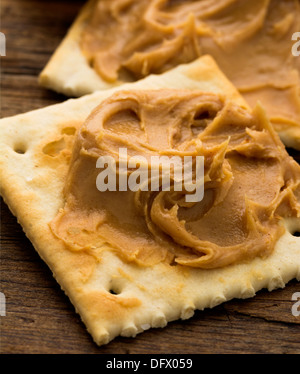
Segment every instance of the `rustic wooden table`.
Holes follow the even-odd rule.
[[[1,353],[175,353],[179,354],[228,353],[300,353],[300,317],[293,316],[291,310],[293,303],[292,294],[300,290],[299,282],[292,281],[283,289],[270,292],[263,290],[251,299],[230,301],[211,310],[199,311],[190,320],[171,323],[164,329],[153,329],[133,338],[118,338],[106,346],[96,347],[68,299],[53,278],[51,272],[35,251],[6,205],[1,201],[1,291],[6,295],[6,316],[1,317]],[[1,0],[1,32],[5,33],[7,42],[6,57],[1,57],[2,72],[1,79],[1,117],[10,116],[62,101],[67,98],[39,87],[37,81],[37,76],[66,32],[84,1],[80,0],[65,1],[55,0],[50,1],[28,0]]]

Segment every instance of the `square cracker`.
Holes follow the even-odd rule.
[[[102,79],[89,64],[86,58],[83,54],[80,47],[80,40],[82,32],[85,27],[86,23],[98,0],[89,0],[83,7],[74,21],[65,37],[60,44],[39,76],[39,83],[43,86],[71,97],[79,97],[86,94],[89,94],[95,91],[108,89],[120,85],[125,82],[109,83]]]
[[[248,263],[230,265],[219,269],[207,270],[167,265],[163,263],[144,268],[123,261],[106,247],[96,248],[93,254],[79,253],[66,249],[61,241],[53,236],[48,224],[64,204],[63,189],[76,129],[80,126],[93,108],[118,89],[131,89],[187,88],[223,94],[242,106],[247,107],[243,99],[210,57],[205,56],[190,64],[180,66],[160,76],[150,76],[141,81],[105,91],[97,92],[78,99],[71,99],[66,102],[1,120],[0,125],[0,182],[1,194],[40,256],[47,263],[61,287],[69,297],[93,338],[98,345],[106,344],[118,335],[131,337],[151,327],[163,327],[171,320],[191,318],[195,309],[211,308],[233,298],[246,298],[254,296],[257,291],[263,288],[270,290],[283,286],[294,277],[300,280],[300,239],[291,234],[300,228],[300,219],[285,221],[286,232],[277,243],[274,252],[266,259],[257,258]]]
[[[98,90],[103,90],[118,86],[125,83],[122,81],[117,81],[113,83],[108,82],[101,78],[90,65],[88,61],[82,52],[80,45],[81,36],[83,31],[98,0],[88,0],[81,10],[71,26],[68,32],[38,77],[40,85],[71,97],[77,97],[94,92]],[[278,133],[281,139],[286,146],[300,150],[300,129],[299,116],[300,104],[299,85],[291,88],[288,84],[276,97],[266,110],[270,113],[271,122]],[[279,106],[283,105],[284,101],[290,102],[294,108],[291,111],[281,115],[272,112],[271,106],[275,108]],[[251,91],[246,94],[242,88],[241,92],[253,105],[260,98],[256,91]],[[300,64],[293,73],[297,82],[300,70]],[[284,90],[286,90],[286,94],[282,95]],[[276,38],[273,42],[276,43]],[[226,53],[224,57],[226,60]]]

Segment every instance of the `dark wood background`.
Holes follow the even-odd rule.
[[[293,293],[300,291],[299,283],[292,281],[285,288],[271,292],[265,290],[261,291],[252,299],[231,301],[209,310],[197,312],[191,320],[173,322],[163,329],[152,329],[134,338],[118,338],[104,347],[96,347],[68,299],[54,280],[49,269],[39,257],[6,205],[1,201],[1,291],[6,295],[6,317],[1,317],[1,353],[155,353],[197,354],[210,353],[300,353],[300,317],[294,317],[291,313]],[[39,87],[37,81],[38,75],[65,34],[84,1],[1,0],[1,32],[5,33],[7,41],[6,57],[1,57],[1,117],[10,116],[63,101],[66,97]]]

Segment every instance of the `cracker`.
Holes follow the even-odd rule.
[[[82,9],[66,35],[45,67],[42,71],[39,77],[39,83],[43,86],[71,97],[77,97],[94,92],[94,91],[108,89],[123,83],[124,82],[109,83],[102,79],[89,64],[86,58],[82,53],[79,45],[82,31],[84,29],[86,21],[89,17],[90,13],[95,5],[96,0],[89,0]]]
[[[59,46],[39,76],[39,83],[45,87],[72,97],[77,97],[91,93],[97,90],[102,90],[118,86],[125,82],[119,81],[111,83],[104,80],[98,75],[90,65],[81,50],[80,45],[81,34],[98,0],[89,0],[82,9]],[[274,102],[268,102],[269,107],[265,107],[271,119],[272,124],[286,146],[300,149],[300,108],[299,85],[297,82],[299,79],[299,64],[294,67],[290,75],[294,78],[289,78],[285,86],[281,86]],[[251,90],[247,93],[242,86],[240,91],[254,108],[256,101],[266,95],[269,88],[267,85],[265,94],[262,86],[261,91]],[[282,111],[274,110],[274,108],[280,108],[284,100],[286,105],[289,109]],[[221,59],[226,61],[226,54],[218,56],[221,64]],[[254,85],[260,86],[261,82],[253,82]],[[262,65],[261,69],[263,72],[264,68]],[[276,43],[276,37],[273,42]]]
[[[277,243],[274,252],[267,259],[256,258],[249,263],[234,264],[223,268],[207,270],[167,265],[163,263],[144,268],[123,261],[106,247],[96,248],[94,253],[77,252],[66,249],[61,241],[54,237],[48,225],[64,204],[63,187],[70,159],[75,132],[93,108],[119,88],[98,92],[76,99],[71,99],[63,103],[0,120],[0,161],[1,169],[0,182],[1,194],[40,256],[48,265],[57,281],[70,299],[96,343],[100,345],[107,343],[117,336],[133,337],[137,334],[152,327],[164,327],[169,321],[191,318],[196,309],[210,308],[233,298],[252,298],[259,289],[266,288],[270,291],[283,286],[294,277],[300,280],[300,239],[291,234],[300,228],[300,219],[285,220],[286,232]],[[223,94],[243,107],[247,106],[236,90],[218,69],[211,57],[203,57],[190,64],[181,66],[160,76],[152,76],[136,83],[121,87],[128,89],[187,88]]]

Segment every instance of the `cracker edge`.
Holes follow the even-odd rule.
[[[97,1],[98,0],[90,0],[82,7],[66,35],[61,42],[40,74],[38,81],[40,85],[44,87],[66,95],[72,97],[79,97],[93,92],[99,90],[105,90],[122,84],[122,82],[117,82],[114,84],[108,83],[101,78],[88,63],[80,48],[80,39],[83,28],[84,29],[87,20]]]

